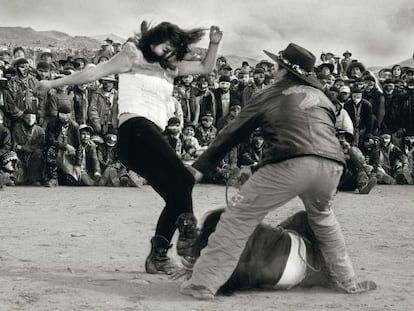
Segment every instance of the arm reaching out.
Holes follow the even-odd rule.
[[[123,48],[121,52],[117,54],[108,61],[101,63],[95,67],[89,68],[57,80],[44,80],[40,81],[36,91],[42,91],[57,87],[64,85],[74,85],[92,82],[97,80],[105,76],[112,74],[116,74],[128,72],[132,66],[132,61],[129,50],[132,43],[126,43]]]

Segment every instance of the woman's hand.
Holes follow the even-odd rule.
[[[219,44],[223,36],[223,33],[218,26],[214,26],[213,24],[210,29],[210,43],[217,44]]]

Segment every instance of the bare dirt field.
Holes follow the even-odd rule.
[[[12,187],[0,192],[0,310],[100,310],[155,310],[159,311],[212,310],[248,311],[253,310],[286,310],[303,311],[344,310],[385,310],[414,311],[414,186],[378,186],[367,196],[340,192],[336,199],[335,211],[344,231],[349,251],[360,279],[371,279],[377,282],[378,289],[368,294],[349,295],[322,288],[296,289],[289,291],[257,291],[239,292],[230,297],[218,297],[212,302],[200,302],[178,293],[179,281],[172,281],[163,275],[149,275],[144,272],[144,262],[149,250],[149,241],[162,206],[162,201],[148,185],[140,189],[132,188],[90,188],[58,187],[54,189],[39,187]],[[224,187],[209,185],[199,185],[194,188],[195,210],[197,216],[201,216],[208,210],[224,205]],[[275,224],[302,208],[300,200],[294,200],[267,217],[265,221]]]

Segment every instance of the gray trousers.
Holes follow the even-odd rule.
[[[235,268],[248,239],[256,227],[269,212],[283,205],[297,196],[301,198],[308,214],[309,223],[317,238],[322,252],[333,278],[343,285],[355,280],[354,270],[346,249],[343,234],[331,207],[343,168],[339,163],[316,156],[304,156],[283,161],[279,163],[266,165],[258,170],[243,186],[238,193],[232,199],[227,209],[222,215],[215,232],[209,238],[207,247],[202,250],[201,255],[195,264],[192,276],[187,284],[201,285],[206,287],[214,293],[224,284],[231,275]]]

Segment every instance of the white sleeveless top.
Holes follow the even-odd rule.
[[[174,104],[172,99],[173,85],[172,80],[177,72],[166,71],[157,63],[152,64],[147,62],[144,58],[141,51],[132,43],[126,43],[123,50],[133,62],[133,66],[131,72],[119,74],[119,96],[118,100],[119,110],[119,121],[120,125],[127,120],[134,117],[143,117],[155,123],[163,131],[166,127],[168,119],[174,115]]]

